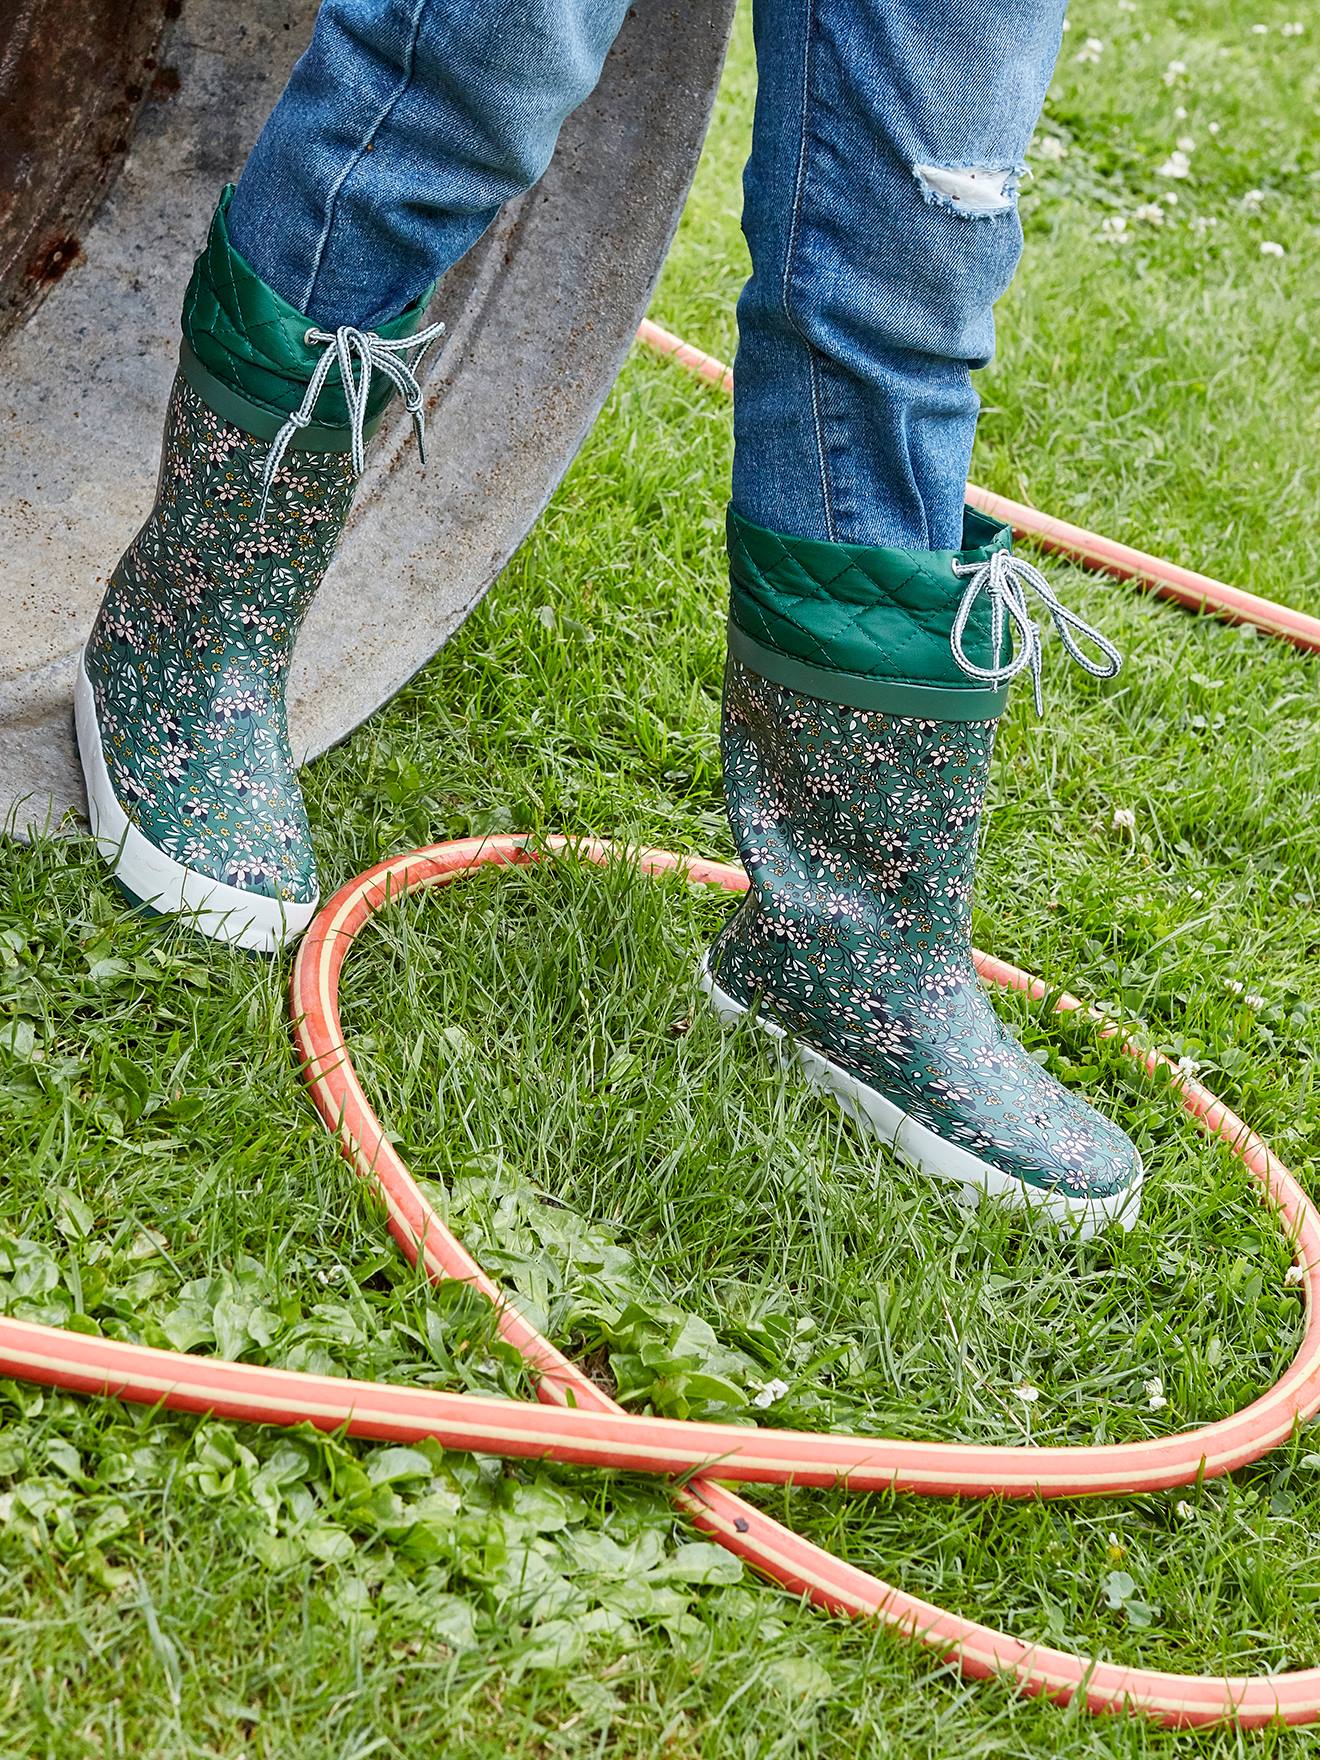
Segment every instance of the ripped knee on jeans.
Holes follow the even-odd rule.
[[[1013,211],[1021,167],[1011,166],[998,168],[978,165],[942,166],[916,163],[911,169],[927,203],[945,207],[970,218],[989,218]]]

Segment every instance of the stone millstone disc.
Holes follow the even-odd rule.
[[[450,332],[427,381],[429,469],[420,472],[399,404],[375,444],[347,532],[299,641],[289,697],[295,751],[312,757],[346,735],[438,651],[528,532],[581,443],[617,374],[668,247],[696,163],[722,64],[733,0],[636,0],[595,94],[566,123],[552,167],[530,196],[510,207],[439,289],[431,312]],[[122,171],[80,244],[76,262],[0,348],[0,829],[79,829],[84,797],[70,729],[73,667],[111,569],[148,511],[154,490],[164,406],[175,365],[181,295],[220,187],[235,176],[312,25],[311,0],[205,0],[169,24],[155,59],[166,75],[140,114]]]

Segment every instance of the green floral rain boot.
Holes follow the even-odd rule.
[[[970,907],[979,824],[997,720],[1013,675],[1030,668],[1040,701],[1040,648],[1026,593],[1043,601],[1073,659],[1097,676],[1113,676],[1121,662],[1111,645],[1062,606],[1037,570],[1011,554],[1009,531],[968,509],[961,552],[912,553],[787,539],[730,516],[731,612],[722,737],[725,784],[732,829],[751,889],[707,955],[702,980],[720,1016],[731,1021],[752,1010],[767,1031],[790,1039],[808,1075],[924,1171],[960,1183],[968,1192],[1037,1205],[1088,1233],[1112,1220],[1129,1226],[1138,1210],[1142,1163],[1124,1132],[1046,1074],[1000,1022],[973,970]],[[1078,637],[1095,644],[1098,660],[1083,652]]]
[[[228,243],[225,191],[185,298],[180,364],[169,400],[155,505],[112,577],[82,658],[75,688],[76,727],[94,835],[125,891],[160,911],[185,913],[203,933],[270,953],[305,929],[319,901],[315,863],[287,731],[285,689],[296,636],[342,532],[368,440],[392,391],[399,390],[422,437],[418,360],[443,327],[419,328],[425,299],[377,332],[319,330],[260,280]]]

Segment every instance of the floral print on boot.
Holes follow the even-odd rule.
[[[196,878],[190,890],[205,928],[252,946],[286,938],[304,928],[318,901],[317,879],[305,811],[289,745],[284,694],[296,635],[336,546],[351,500],[355,480],[347,453],[286,453],[261,520],[262,482],[269,447],[214,413],[180,374],[170,396],[156,504],[113,575],[84,654],[80,709],[94,712],[97,744],[113,795],[132,829],[153,849]]]
[[[1010,660],[991,604],[980,632],[973,683],[959,696],[941,657],[939,686],[831,671],[765,644],[767,605],[811,622],[812,613],[772,590],[773,558],[747,593],[738,578],[756,565],[738,554],[722,723],[725,791],[734,836],[750,889],[707,956],[702,979],[720,1014],[732,1020],[754,1010],[762,1027],[792,1039],[807,1073],[923,1169],[981,1193],[1037,1205],[1088,1233],[1112,1220],[1129,1226],[1137,1212],[1143,1168],[1134,1146],[1120,1128],[1046,1074],[999,1020],[972,966],[970,914],[979,827],[999,705],[987,682],[1000,689],[1005,666],[1023,669],[1022,652]],[[990,559],[953,556],[930,571],[947,580],[943,641],[965,610],[963,636],[989,579]],[[904,578],[912,558],[891,569],[871,552],[873,633],[899,616],[884,589]],[[921,707],[921,689],[929,691],[927,714],[897,713],[869,705],[892,694],[898,708]],[[922,629],[930,637],[937,623],[923,606]],[[897,633],[881,654],[905,646]],[[749,638],[739,613],[762,639]]]
[[[203,933],[271,953],[305,929],[318,904],[318,886],[308,824],[288,739],[285,691],[297,633],[336,548],[364,460],[364,447],[393,391],[401,394],[421,443],[423,420],[417,362],[443,326],[419,329],[424,298],[379,331],[319,330],[257,277],[229,243],[224,192],[185,299],[180,364],[169,400],[156,498],[147,520],[114,571],[75,680],[75,717],[93,832],[124,890],[158,910],[182,913]]]

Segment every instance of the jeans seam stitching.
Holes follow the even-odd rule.
[[[345,183],[364,157],[368,144],[379,131],[412,83],[421,20],[428,0],[418,0],[410,20],[410,34],[402,77],[364,134],[363,141],[349,157],[332,186],[327,199],[325,224],[315,250],[307,283],[300,308],[306,313],[309,309],[334,221],[338,200]]]
[[[827,539],[831,542],[836,541],[821,405],[817,352],[795,313],[790,289],[804,198],[809,139],[809,113],[815,19],[815,0],[806,0],[806,10],[802,72],[802,117],[798,160],[792,202],[791,218],[781,286],[781,299],[786,319],[806,348],[812,408],[812,417]]]

